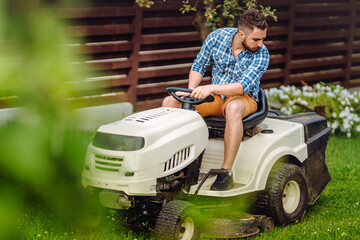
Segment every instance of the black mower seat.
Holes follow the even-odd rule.
[[[260,88],[258,98],[259,96],[259,101],[257,107],[257,111],[254,113],[243,118],[243,126],[244,130],[252,128],[259,124],[266,118],[268,111],[268,104],[265,92],[261,89]],[[220,129],[224,129],[226,121],[225,118],[216,116],[207,116],[209,117],[204,117],[204,119],[208,127],[213,128]]]

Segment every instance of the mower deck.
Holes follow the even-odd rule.
[[[271,231],[274,226],[274,223],[272,219],[264,216],[265,215],[256,215],[244,214],[239,218],[233,216],[228,218],[213,218],[208,221],[208,223],[204,224],[204,230],[202,233],[202,237],[215,238],[234,238],[245,237],[249,236],[254,235],[262,231]]]

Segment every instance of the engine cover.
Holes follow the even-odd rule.
[[[134,114],[120,121],[99,127],[97,134],[105,135],[109,134],[109,139],[102,142],[102,144],[96,144],[96,135],[93,142],[89,145],[83,173],[83,185],[100,188],[116,190],[124,192],[129,195],[156,195],[156,179],[167,176],[177,172],[189,165],[201,154],[206,147],[208,142],[208,129],[203,119],[198,113],[188,110],[173,108],[158,108]],[[143,144],[136,148],[122,147],[117,148],[112,140],[114,136],[131,137],[143,139]],[[123,140],[123,144],[127,144],[128,141]],[[113,146],[106,146],[107,142]]]

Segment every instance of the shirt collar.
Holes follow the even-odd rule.
[[[230,48],[232,48],[232,41],[234,37],[238,32],[238,29],[236,28],[232,28],[227,35],[227,40],[226,38],[227,44],[227,46]]]

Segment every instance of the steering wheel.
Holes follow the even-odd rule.
[[[166,88],[166,92],[170,95],[172,96],[178,101],[186,105],[190,104],[191,105],[198,105],[205,102],[210,102],[214,101],[214,97],[211,95],[203,99],[196,98],[192,97],[184,97],[182,98],[176,95],[176,92],[183,92],[192,93],[193,90],[191,89],[175,87],[168,87],[170,88]]]

